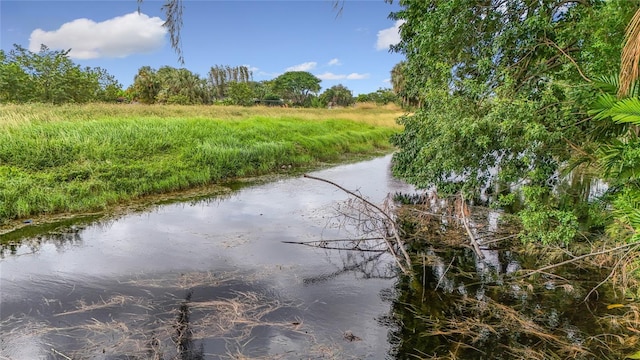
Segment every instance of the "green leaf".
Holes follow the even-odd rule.
[[[630,355],[628,355],[624,358],[626,359],[640,359],[640,351],[638,351],[634,353]]]
[[[636,125],[640,125],[640,98],[626,98],[628,99],[623,99],[615,103],[611,110],[607,111],[616,123],[630,123]]]

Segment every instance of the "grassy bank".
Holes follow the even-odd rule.
[[[10,106],[0,106],[0,224],[9,220],[41,214],[103,210],[112,205],[149,195],[185,189],[238,177],[258,175],[278,171],[283,165],[304,166],[319,162],[336,161],[348,154],[364,154],[391,148],[387,139],[396,130],[395,119],[400,113],[397,109],[369,108],[343,110],[260,108],[117,105],[96,105],[52,107],[40,105]]]

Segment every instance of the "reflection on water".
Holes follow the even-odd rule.
[[[576,264],[554,270],[555,274],[543,273],[525,277],[519,275],[518,270],[538,268],[540,257],[552,256],[553,249],[529,247],[527,251],[510,251],[526,248],[515,243],[500,243],[500,249],[487,246],[483,249],[484,259],[479,259],[472,250],[462,244],[466,243],[466,234],[461,234],[461,241],[453,240],[457,229],[451,224],[446,226],[435,220],[422,227],[407,219],[405,226],[408,233],[420,232],[421,237],[411,245],[417,255],[414,264],[415,278],[400,277],[395,287],[392,316],[382,320],[394,328],[390,335],[393,356],[399,359],[618,359],[637,351],[638,306],[613,296],[611,287],[604,285],[594,292],[590,291],[608,276],[610,269]],[[486,224],[478,230],[483,232],[508,229],[495,226],[496,213],[488,212],[475,224]],[[612,307],[606,307],[613,302],[625,302]],[[568,254],[559,249],[560,257]],[[496,234],[497,239],[507,234]]]
[[[19,233],[0,236],[3,247],[0,262],[0,324],[2,332],[0,355],[12,359],[57,358],[134,359],[173,359],[265,357],[270,358],[361,358],[382,359],[388,354],[387,329],[376,320],[388,313],[391,304],[379,295],[392,287],[395,273],[388,257],[379,253],[338,252],[286,244],[282,241],[304,241],[345,237],[345,229],[329,225],[335,213],[335,204],[346,199],[345,194],[329,186],[301,178],[290,178],[242,188],[228,196],[160,206],[146,212],[132,214],[107,222],[90,222],[50,233]],[[327,169],[314,174],[360,192],[375,202],[381,202],[388,193],[412,191],[389,175],[388,157]]]
[[[342,264],[339,269],[333,272],[302,278],[304,284],[311,285],[322,282],[327,282],[340,276],[351,273],[354,276],[364,279],[395,279],[397,275],[397,270],[393,268],[392,261],[387,253],[378,253],[374,255],[366,255],[362,253],[342,252]]]
[[[190,303],[193,291],[189,290],[184,301],[181,303],[179,308],[175,326],[175,333],[173,341],[176,345],[179,356],[181,360],[200,360],[204,359],[204,345],[201,343],[197,350],[193,338],[193,331],[190,325]],[[152,343],[152,346],[159,347],[159,343],[155,338]],[[153,356],[161,359],[162,353],[154,353]]]
[[[96,216],[78,219],[70,220],[53,224],[46,224],[42,225],[25,227],[18,231],[2,235],[0,235],[0,259],[10,256],[29,254],[35,253],[44,245],[53,244],[57,251],[61,251],[68,246],[77,246],[81,244],[83,238],[78,234],[87,224],[96,220]]]

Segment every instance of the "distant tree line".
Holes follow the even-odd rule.
[[[320,94],[321,80],[309,72],[301,71],[289,71],[271,80],[254,81],[252,71],[246,66],[215,65],[211,67],[205,78],[187,69],[164,66],[156,70],[146,65],[140,68],[134,78],[133,84],[126,89],[103,68],[80,67],[68,57],[70,50],[51,50],[43,45],[37,54],[15,44],[13,49],[7,52],[0,51],[0,103],[16,103],[39,102],[56,104],[98,102],[136,102],[148,104],[181,104],[185,105],[216,104],[249,106],[259,104],[265,105],[311,107],[325,107],[348,106],[358,102],[373,102],[380,104],[395,102],[398,98],[392,89],[380,89],[375,92],[354,97],[352,91],[340,84],[330,87]]]
[[[7,52],[0,50],[0,102],[4,103],[11,102],[21,103],[30,102],[42,102],[58,104],[65,103],[81,103],[101,101],[112,102],[117,100],[122,88],[118,81],[105,70],[98,67],[94,68],[87,67],[83,68],[72,61],[68,56],[69,50],[63,51],[50,50],[44,45],[37,54],[18,45],[14,45],[14,49]]]

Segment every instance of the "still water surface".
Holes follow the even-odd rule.
[[[380,320],[389,314],[395,275],[387,255],[338,252],[282,243],[346,237],[345,230],[335,227],[335,204],[346,199],[347,195],[327,184],[299,177],[244,187],[226,196],[160,206],[146,212],[132,214],[113,220],[94,223],[65,232],[24,239],[18,247],[4,248],[0,262],[0,359],[77,358],[108,359],[202,359],[253,357],[282,358],[385,358],[389,353],[388,327]],[[410,187],[392,178],[389,171],[390,155],[372,160],[318,171],[312,175],[331,180],[351,190],[358,190],[373,202],[380,203],[389,193],[413,191]]]

